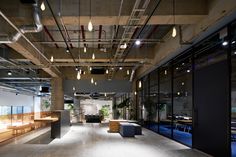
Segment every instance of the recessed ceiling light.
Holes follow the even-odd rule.
[[[227,40],[226,42],[225,40],[222,44],[223,46],[227,46],[228,44]]]
[[[12,74],[11,70],[10,72],[9,70],[7,74],[9,75],[7,76],[9,76],[13,75]]]
[[[136,45],[140,45],[141,43],[141,41],[140,40],[136,40],[135,43]]]

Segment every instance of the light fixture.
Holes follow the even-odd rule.
[[[67,54],[68,53],[70,52],[70,51],[68,47],[66,49]]]
[[[138,86],[140,89],[142,87],[142,83],[143,82],[139,81]]]
[[[180,92],[177,92],[177,95],[180,95]]]
[[[136,45],[140,45],[141,43],[141,41],[140,40],[136,40],[135,43]]]
[[[173,9],[173,23],[174,25],[172,31],[172,36],[173,38],[176,37],[177,33],[175,26],[175,22],[176,24],[175,19],[175,0],[173,0],[173,7],[172,5]]]
[[[73,91],[75,91],[75,87],[73,85]]]
[[[89,70],[92,71],[92,67],[90,67]]]
[[[88,52],[87,51],[87,49],[85,45],[84,47],[84,53]]]
[[[105,92],[104,94],[105,98],[107,95]]]
[[[41,10],[44,11],[45,9],[45,5],[43,0],[40,6]]]
[[[110,73],[109,72],[108,68],[107,70],[106,68],[106,74]]]
[[[39,91],[42,91],[42,86],[40,84]]]
[[[80,68],[79,73],[82,74],[82,70]]]
[[[236,55],[236,51],[235,50],[234,55]]]
[[[175,26],[174,26],[172,30],[172,36],[173,38],[176,37],[177,33]]]
[[[94,79],[92,77],[91,79],[91,83],[93,84],[94,83]]]
[[[137,92],[135,90],[134,95],[137,95]]]
[[[7,74],[9,75],[7,76],[9,76],[13,75],[12,74],[11,70],[10,72],[9,70]]]
[[[51,55],[50,61],[53,62],[54,61],[54,57],[52,56]]]
[[[181,82],[182,86],[186,83],[182,82],[182,84]]]
[[[93,61],[95,58],[95,54],[93,52],[92,57]]]
[[[78,71],[78,67],[76,67],[75,70]]]
[[[131,74],[130,73],[129,69],[128,71],[127,69],[127,75]]]
[[[80,80],[81,79],[81,75],[79,70],[77,73],[77,79]]]
[[[93,29],[93,27],[91,19],[91,0],[90,1],[90,19],[88,25],[88,30],[91,32]]]
[[[190,73],[190,70],[188,68],[187,72]]]
[[[120,46],[121,49],[126,49],[127,48],[127,44],[125,43],[121,45]]]
[[[165,69],[164,74],[167,75],[167,70],[166,71]]]
[[[180,68],[176,67],[176,71],[177,70]]]
[[[95,85],[97,85],[97,82],[94,82]]]
[[[232,44],[235,44],[236,42],[236,41],[232,41]]]
[[[74,96],[76,96],[76,92],[75,91]]]
[[[228,44],[227,40],[226,42],[225,40],[222,44],[223,46],[227,46]]]
[[[124,68],[120,67],[119,66],[119,70],[122,70]]]

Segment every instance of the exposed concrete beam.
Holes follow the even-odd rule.
[[[176,20],[175,24],[181,25],[184,24],[184,25],[189,24],[195,24],[199,22],[201,20],[207,16],[205,15],[176,15]],[[92,19],[93,25],[96,26],[102,25],[105,26],[113,25],[117,24],[118,18],[120,17],[116,16],[93,16]],[[172,25],[174,20],[173,19],[173,15],[154,15],[150,20],[147,25]],[[77,16],[62,16],[63,22],[64,20],[65,25],[69,25],[76,26],[78,25],[79,20]],[[43,17],[42,22],[44,25],[49,26],[53,26],[56,24],[55,23],[51,16],[46,16],[48,17]],[[15,21],[19,25],[23,23],[30,23],[30,22],[27,18],[21,17],[12,17],[14,18],[10,18]],[[80,24],[83,25],[87,25],[91,17],[87,16],[81,16],[80,19]],[[129,16],[121,16],[119,21],[119,25],[126,25]],[[147,17],[148,16],[143,16],[141,19],[140,24],[140,26],[143,22]]]
[[[32,62],[37,65],[46,65],[51,64],[44,58],[32,47],[23,39],[21,39],[16,42],[17,43],[9,44],[8,45],[8,46],[15,50],[15,51],[19,53],[24,57],[28,59]],[[60,76],[60,72],[54,67],[50,67],[52,68],[44,68],[42,69],[53,77],[57,77]]]

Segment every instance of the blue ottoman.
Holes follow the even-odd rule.
[[[140,125],[133,123],[132,124],[135,128],[135,135],[142,135],[142,127]]]
[[[134,137],[135,135],[135,128],[133,124],[127,123],[120,123],[120,132],[121,136],[126,137]]]

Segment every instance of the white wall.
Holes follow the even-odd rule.
[[[85,100],[81,100],[80,103],[82,110],[83,108],[84,115],[91,115],[100,114],[98,113],[100,109],[101,109],[103,105],[110,105],[110,112],[112,112],[112,100],[101,100],[87,99],[83,99]]]
[[[0,105],[3,106],[33,106],[34,103],[33,96],[23,95],[19,94],[17,95],[14,93],[2,91],[0,89]]]

